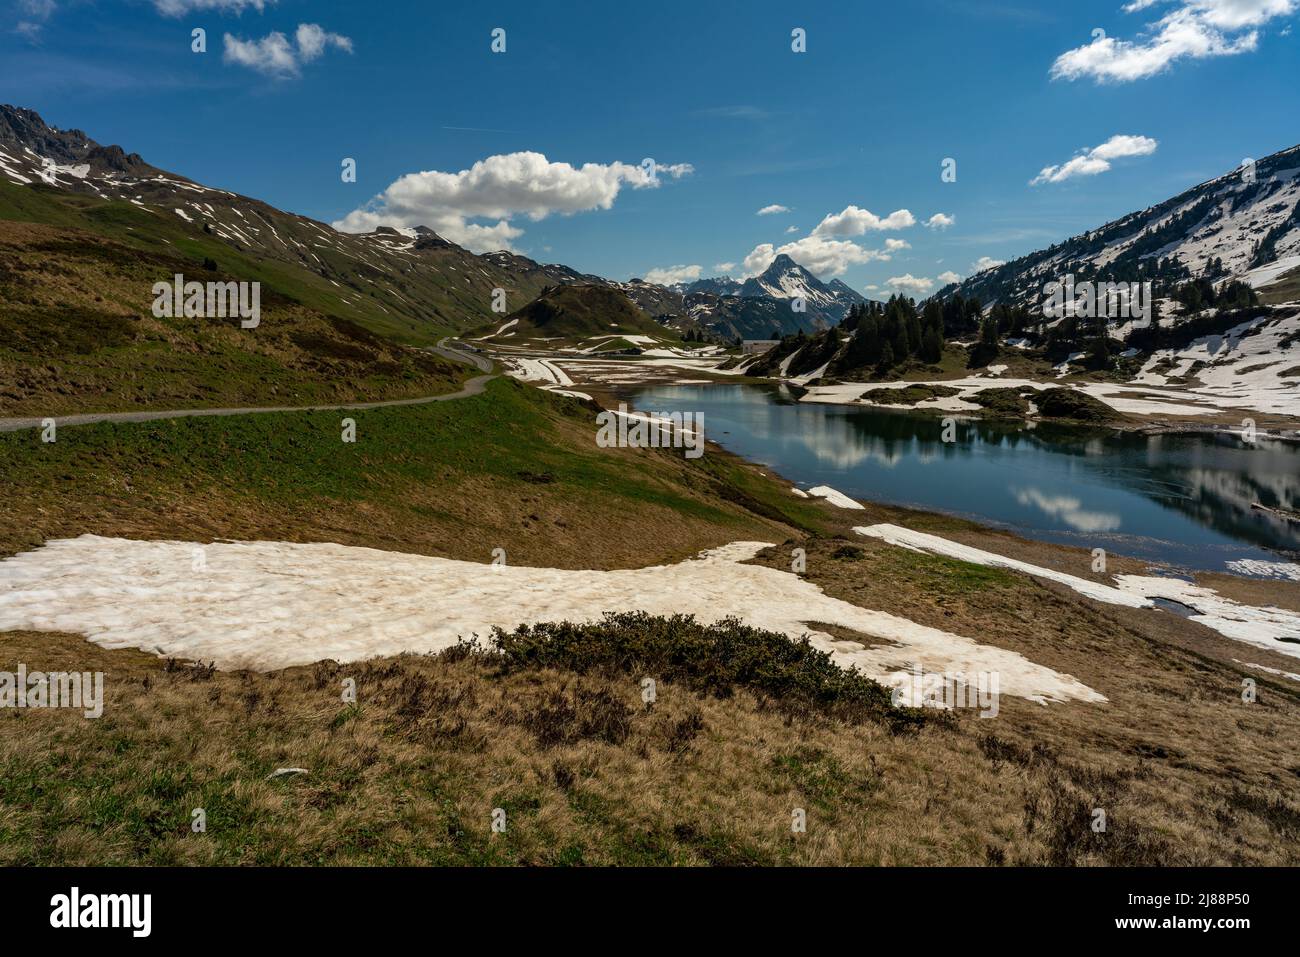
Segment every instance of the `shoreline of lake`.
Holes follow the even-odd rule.
[[[1300,561],[1300,527],[1256,511],[1249,479],[1258,478],[1258,492],[1278,487],[1288,498],[1270,505],[1285,512],[1300,500],[1300,455],[1294,455],[1295,445],[1268,435],[1249,449],[1235,432],[1212,431],[1146,433],[1103,426],[1037,421],[1027,428],[1023,419],[958,416],[963,437],[945,452],[929,433],[941,430],[943,418],[925,410],[799,401],[778,382],[729,382],[694,385],[644,384],[617,389],[612,393],[645,412],[672,405],[689,395],[694,412],[705,412],[706,434],[723,449],[789,479],[796,488],[827,484],[863,501],[956,517],[1034,541],[1076,548],[1100,547],[1144,561],[1196,572],[1241,575],[1229,570],[1233,562],[1286,564]],[[983,477],[979,487],[1016,499],[993,508],[955,490],[934,491],[934,477],[919,476],[903,495],[897,482],[867,482],[867,468],[855,479],[851,471],[874,457],[895,471],[902,460],[937,452],[956,466],[978,452],[998,455],[1024,444],[1032,457],[1068,463],[1077,481],[1059,481],[1063,474],[1016,475],[1020,482],[998,486],[990,474]],[[803,428],[779,428],[761,440],[733,435],[734,428],[719,428],[719,396],[740,396],[738,389],[765,395],[761,408],[796,410],[787,426],[802,417]],[[1140,452],[1167,450],[1172,442],[1174,463],[1162,474],[1133,475],[1132,459]],[[1203,467],[1203,459],[1220,460],[1214,474],[1224,487],[1210,490],[1178,474],[1180,455],[1189,460],[1181,466],[1188,474]],[[1123,481],[1078,467],[1107,452],[1126,461]],[[810,439],[808,428],[839,420],[837,440]],[[796,448],[800,444],[821,446],[811,454],[842,462],[838,468],[814,463]],[[1260,458],[1253,473],[1241,457],[1255,451],[1281,461],[1269,469]],[[886,434],[851,436],[869,420]],[[1195,514],[1199,508],[1214,512],[1216,492],[1221,500],[1216,522]],[[1238,477],[1241,488],[1226,489]],[[736,425],[724,415],[722,426]],[[1292,456],[1298,467],[1287,472]],[[951,475],[940,479],[952,487]],[[784,443],[785,453],[772,454]]]

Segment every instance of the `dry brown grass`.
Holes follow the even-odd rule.
[[[107,672],[105,716],[93,721],[69,712],[6,712],[0,742],[0,859],[3,863],[374,864],[1275,864],[1296,862],[1296,771],[1283,767],[1295,729],[1294,704],[1267,687],[1253,710],[1216,701],[1214,678],[1193,703],[1176,699],[1190,675],[1147,675],[1131,692],[1108,683],[1110,706],[1038,706],[1004,698],[1000,717],[928,721],[919,731],[899,734],[877,721],[847,721],[795,711],[742,687],[721,698],[661,679],[653,708],[642,704],[639,674],[526,667],[510,669],[476,655],[406,656],[345,666],[331,662],[270,673],[222,672],[91,646],[72,635],[9,633],[0,638],[0,655],[45,670],[80,668]],[[791,833],[793,809],[807,811],[807,833]],[[279,767],[305,767],[310,774],[267,780]],[[191,832],[192,810],[207,811],[207,832]],[[1090,829],[1096,806],[1107,811],[1107,833]],[[507,812],[505,833],[490,829],[495,807]],[[355,706],[340,697],[346,677],[356,682]]]
[[[1108,697],[1107,705],[1072,703],[1043,706],[1003,696],[998,718],[966,723],[980,740],[981,752],[1025,810],[1025,827],[1049,826],[1061,841],[1084,809],[1106,809],[1112,844],[1101,855],[1086,834],[1077,845],[1053,843],[1048,864],[1100,860],[1116,863],[1294,863],[1300,824],[1300,765],[1293,744],[1300,732],[1300,691],[1291,683],[1236,664],[1233,659],[1270,661],[1268,651],[1257,651],[1170,613],[1098,605],[1063,587],[1011,573],[996,572],[859,539],[848,543],[858,557],[843,557],[846,543],[831,538],[806,541],[808,577],[833,596],[1022,653],[1035,662],[1074,676]],[[1010,536],[974,535],[953,534],[1002,553],[1014,552]],[[1242,701],[1243,679],[1256,681],[1259,700],[1248,704]],[[785,554],[776,550],[763,561],[780,568]],[[1054,549],[1059,564],[1075,550]],[[1022,552],[1051,548],[1022,542]]]

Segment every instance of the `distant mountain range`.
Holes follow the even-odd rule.
[[[616,285],[645,310],[683,333],[692,329],[708,332],[724,339],[767,339],[800,332],[814,332],[833,327],[843,320],[852,306],[868,301],[837,278],[826,284],[788,256],[781,253],[759,275],[742,281],[726,277],[707,278],[662,287],[638,279]],[[796,301],[802,297],[802,309],[796,308]]]
[[[421,343],[479,327],[500,317],[492,311],[493,289],[505,289],[511,313],[532,301],[547,288],[565,284],[602,285],[616,289],[672,333],[704,332],[727,340],[819,331],[836,326],[863,297],[837,278],[825,283],[786,255],[777,256],[761,274],[742,280],[723,276],[663,287],[637,278],[623,283],[505,251],[476,255],[424,227],[345,234],[315,220],[160,169],[120,147],[100,145],[80,131],[50,127],[32,110],[0,105],[0,186],[28,188],[39,197],[79,195],[100,203],[77,201],[68,212],[0,212],[7,218],[59,219],[160,251],[182,250],[168,237],[177,230],[194,237],[190,253],[230,269],[248,267],[258,277],[315,308],[402,341]],[[1268,156],[1149,208],[941,289],[935,296],[977,298],[986,307],[1001,302],[1038,309],[1045,284],[1070,272],[1077,280],[1177,282],[1196,277],[1247,277],[1257,286],[1300,267],[1300,145]],[[15,210],[32,202],[13,200]]]
[[[834,326],[841,322],[853,305],[865,303],[865,298],[837,278],[825,283],[785,254],[781,254],[759,275],[740,282],[727,277],[697,280],[682,289],[688,308],[694,307],[701,313],[716,312],[704,322],[716,330],[734,328],[735,333],[750,337],[749,332],[764,338],[772,330],[785,334],[801,331],[816,331]],[[796,311],[795,302],[802,298],[803,311]]]
[[[1212,279],[1245,278],[1257,286],[1300,265],[1300,145],[1270,155],[1180,193],[1175,197],[1044,249],[982,272],[936,293],[941,299],[955,295],[978,298],[985,307],[998,303],[1040,309],[1044,285],[1069,273],[1079,280],[1170,283],[1201,277]]]
[[[477,327],[498,317],[492,310],[492,290],[505,288],[511,312],[534,300],[545,288],[566,284],[601,284],[620,291],[645,312],[678,333],[693,329],[727,338],[769,337],[773,331],[817,330],[837,323],[859,296],[838,280],[826,286],[787,257],[779,256],[763,274],[744,283],[718,279],[716,291],[701,280],[699,289],[670,288],[638,280],[619,282],[504,251],[477,255],[423,227],[400,229],[381,227],[367,234],[342,234],[326,224],[223,189],[212,188],[154,166],[118,146],[101,146],[80,130],[51,127],[33,110],[0,105],[0,183],[58,194],[81,194],[104,203],[127,204],[144,213],[169,219],[167,230],[151,229],[149,217],[127,220],[91,211],[93,225],[117,226],[139,243],[174,232],[175,225],[239,254],[206,257],[230,267],[248,257],[269,271],[287,272],[284,288],[309,286],[313,306],[402,341],[421,343]],[[801,289],[806,293],[807,312],[796,312],[790,307]]]

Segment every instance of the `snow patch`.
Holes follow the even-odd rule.
[[[845,509],[851,509],[864,510],[864,506],[846,495],[829,486],[819,486],[808,489],[808,495],[822,498],[834,506]]]
[[[1288,580],[1300,582],[1300,565],[1291,563],[1273,562],[1251,559],[1242,559],[1226,563],[1227,567],[1234,572],[1243,575],[1252,577]]]
[[[1040,702],[1075,700],[1101,703],[1105,698],[1080,682],[1012,652],[829,597],[819,587],[791,573],[747,562],[770,544],[738,541],[674,565],[610,571],[499,566],[328,543],[244,542],[153,542],[84,535],[55,541],[0,562],[0,630],[72,631],[106,648],[139,648],[164,656],[214,661],[222,668],[282,668],[330,658],[345,663],[382,655],[435,652],[493,628],[551,621],[594,621],[606,612],[642,610],[654,615],[692,614],[705,623],[729,617],[797,639],[804,635],[838,664],[880,681],[913,668],[939,673],[998,672],[1001,692]],[[885,642],[869,647],[810,629],[809,621],[833,624]],[[193,570],[195,550],[203,549],[204,570]]]
[[[1114,587],[1002,556],[925,533],[887,524],[854,528],[855,532],[894,544],[977,564],[1014,570],[1036,577],[1061,583],[1090,598],[1107,603],[1139,608],[1154,607],[1156,598],[1173,602],[1193,610],[1188,620],[1196,621],[1229,638],[1293,657],[1300,657],[1300,614],[1279,608],[1250,606],[1222,597],[1213,589],[1175,578],[1128,575],[1116,575]]]

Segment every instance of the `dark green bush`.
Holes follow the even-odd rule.
[[[807,639],[792,641],[783,634],[752,628],[733,618],[706,625],[689,615],[653,616],[643,612],[607,613],[600,622],[579,624],[564,622],[522,626],[511,632],[495,629],[486,655],[507,672],[533,668],[548,668],[652,678],[660,682],[678,682],[698,692],[724,698],[743,688],[757,694],[790,715],[829,717],[856,723],[874,720],[896,733],[915,729],[934,715],[892,705],[888,689],[856,672],[836,666],[828,653],[813,648]]]

